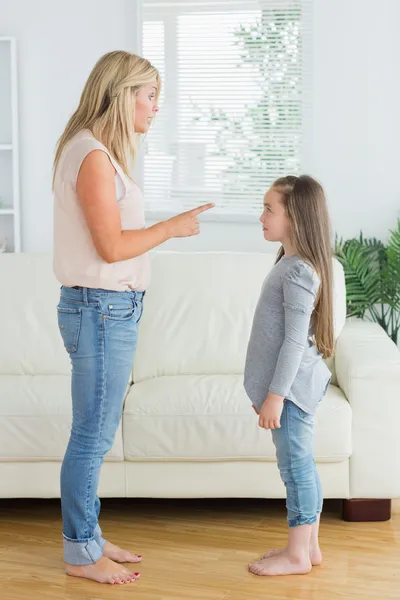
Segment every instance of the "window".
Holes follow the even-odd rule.
[[[298,174],[302,169],[310,135],[311,91],[311,0],[225,0],[215,1],[177,0],[143,0],[143,35],[142,52],[160,71],[163,86],[159,114],[145,142],[144,189],[147,206],[154,211],[179,211],[213,200],[218,214],[240,217],[259,213],[264,193],[276,178],[285,174]]]

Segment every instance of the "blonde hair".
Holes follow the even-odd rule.
[[[271,187],[280,193],[282,202],[290,223],[291,242],[295,248],[298,255],[315,269],[321,280],[321,284],[316,300],[312,318],[314,327],[316,346],[325,358],[332,356],[334,349],[333,314],[332,265],[331,230],[328,209],[324,191],[321,185],[311,177],[304,175],[299,177],[291,176],[279,178]],[[284,249],[282,246],[278,252],[277,263],[284,255]]]
[[[128,177],[130,177],[130,170],[128,166],[129,159],[134,163],[136,152],[136,141],[137,135],[134,130],[136,95],[139,89],[156,79],[157,83],[156,99],[159,97],[161,83],[158,71],[149,61],[139,56],[122,51],[113,51],[102,56],[98,61],[91,72],[83,90],[78,107],[69,120],[65,129],[58,141],[53,168],[53,188],[56,170],[63,150],[68,142],[75,134],[84,129],[89,129],[97,140],[101,142],[109,151]]]

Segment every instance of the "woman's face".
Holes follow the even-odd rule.
[[[136,96],[135,117],[134,128],[136,133],[143,134],[147,132],[155,115],[159,110],[157,102],[157,82],[155,78],[153,81],[140,88]]]

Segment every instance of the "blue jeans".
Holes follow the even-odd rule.
[[[138,325],[143,309],[143,292],[115,292],[97,289],[61,287],[60,303],[57,308],[59,329],[66,349],[70,356],[72,367],[72,429],[61,471],[61,501],[63,525],[64,553],[65,562],[75,565],[93,564],[101,558],[105,542],[98,522],[100,503],[97,493],[100,472],[104,457],[111,448],[121,419],[122,409],[133,361],[137,340]]]
[[[313,455],[313,439],[315,416],[307,413],[290,401],[285,398],[281,421],[281,427],[271,431],[277,454],[278,467],[287,492],[287,516],[289,527],[295,527],[316,522],[318,514],[322,512],[323,499],[322,490]]]

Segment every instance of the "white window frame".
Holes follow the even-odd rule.
[[[178,106],[176,95],[178,87],[176,77],[177,52],[176,37],[176,17],[183,15],[182,1],[177,0],[176,5],[175,23],[171,23],[171,17],[174,0],[141,0],[136,0],[136,31],[138,38],[135,51],[142,55],[143,44],[144,1],[149,5],[146,9],[146,20],[170,22],[170,26],[164,28],[165,34],[165,48],[168,44],[168,52],[165,52],[165,71],[163,83],[164,91],[169,101]],[[308,172],[312,163],[312,142],[313,138],[312,123],[312,76],[313,16],[314,0],[302,0],[309,13],[309,36],[303,41],[303,64],[307,66],[303,74],[304,79],[307,83],[304,88],[304,97],[308,101],[303,103],[303,128],[302,135],[303,141],[300,158],[302,172]],[[184,13],[189,14],[206,6],[207,12],[218,12],[223,8],[224,12],[235,12],[246,9],[258,9],[263,2],[270,7],[270,0],[246,0],[245,7],[243,0],[185,0]],[[202,220],[232,223],[254,223],[255,217],[254,213],[246,214],[229,213],[226,209],[220,212],[214,209],[202,214]],[[173,209],[159,210],[146,208],[146,217],[150,220],[161,220],[169,218],[177,213]],[[144,189],[144,151],[138,159],[136,171],[136,178]],[[193,190],[193,207],[210,201],[201,197],[204,191],[202,187],[197,198]],[[175,112],[175,120],[169,119],[170,126],[173,131],[177,131],[178,111]],[[291,5],[291,0],[277,0],[277,6]],[[260,198],[260,213],[262,209],[262,198]],[[151,129],[147,135],[151,136]],[[168,8],[164,7],[167,1]]]

